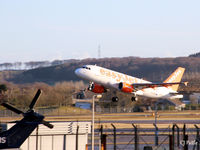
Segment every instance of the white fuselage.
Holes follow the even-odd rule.
[[[81,78],[102,85],[106,88],[113,88],[119,90],[119,83],[122,82],[129,84],[138,83],[151,83],[151,82],[141,79],[134,77],[108,69],[101,67],[93,65],[86,65],[85,67],[79,68],[75,70],[75,74]],[[173,93],[177,93],[178,92],[172,90],[172,89],[162,86],[164,87],[145,88],[141,88],[131,93],[134,94],[137,96],[142,96],[152,98],[164,98],[171,99],[178,98],[182,98],[182,95],[173,95]]]

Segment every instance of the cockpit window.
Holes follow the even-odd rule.
[[[81,67],[85,69],[91,70],[91,68],[86,66]]]

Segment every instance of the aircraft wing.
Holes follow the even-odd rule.
[[[147,88],[150,87],[148,88],[160,87],[164,86],[165,87],[178,84],[185,84],[183,85],[187,86],[188,82],[175,82],[171,83],[138,83],[130,84],[134,87],[137,88]]]

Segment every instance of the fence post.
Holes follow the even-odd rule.
[[[102,124],[100,130],[99,128],[100,133],[100,137],[101,143],[102,144],[103,132],[103,126]]]
[[[177,144],[178,148],[180,145],[180,137],[179,134],[180,136],[179,132],[179,128],[176,124],[177,130]]]
[[[64,134],[63,141],[63,150],[66,150],[66,134]]]
[[[177,147],[181,146],[180,145],[180,135],[179,137],[180,133],[179,135],[179,129],[178,125],[175,124],[175,125],[177,129]]]
[[[102,144],[102,140],[101,142],[102,137],[103,127],[102,124],[99,130],[99,150],[101,150]]]
[[[196,140],[197,146],[197,150],[199,150],[199,146],[200,142],[199,139],[200,141],[199,137],[200,139],[199,134],[199,128],[196,124],[194,125],[197,131],[195,132],[197,132],[196,135]]]
[[[173,139],[174,141],[173,136],[173,135],[169,135],[169,150],[174,150]]]
[[[102,145],[100,146],[102,146],[101,150],[106,150],[106,140],[107,136],[108,135],[104,134],[102,136]]]
[[[184,150],[188,150],[188,142],[187,144],[188,139],[188,135],[186,135],[186,125],[184,123],[183,130],[183,135],[184,147],[183,145],[184,149]]]
[[[172,128],[172,149],[174,150],[174,145],[175,141],[174,143],[174,138],[175,134],[174,136],[175,132],[174,134],[175,130],[175,123]]]
[[[135,150],[138,150],[138,135],[137,131],[138,133],[137,126],[133,124],[131,125],[134,127],[135,137],[135,144],[134,142],[135,146]]]
[[[155,128],[155,146],[158,146],[158,128],[156,124],[154,122],[153,124]]]
[[[113,128],[114,135],[113,139],[114,137],[114,150],[116,150],[116,127],[112,124],[111,124]]]
[[[76,150],[78,150],[78,135],[79,129],[79,125],[77,125],[76,134]]]
[[[179,134],[180,136],[179,131],[179,127],[175,124],[173,124],[172,130],[172,134],[173,138],[172,136],[173,140],[173,147],[174,149],[175,141],[175,136],[174,131],[175,133],[175,127],[177,130],[177,147],[181,146],[180,145],[180,138]]]

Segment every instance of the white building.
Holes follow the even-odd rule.
[[[54,128],[50,129],[43,125],[39,125],[38,131],[34,130],[30,137],[25,141],[21,147],[21,150],[70,150],[76,150],[76,146],[78,146],[78,150],[85,150],[88,143],[88,136],[91,132],[91,122],[53,122]],[[7,124],[8,129],[14,125],[13,123],[11,124]]]

